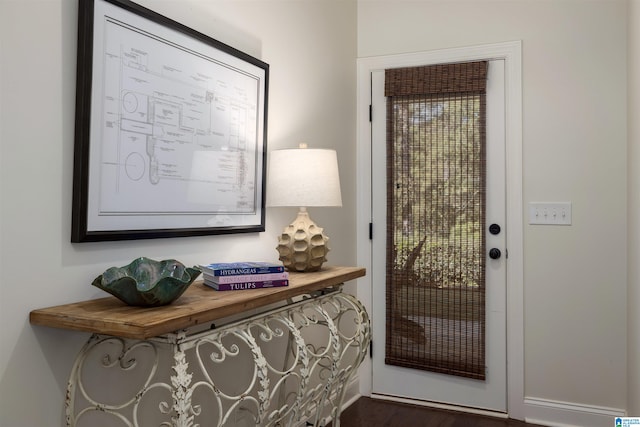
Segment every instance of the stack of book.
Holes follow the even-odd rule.
[[[228,290],[238,290],[288,286],[289,282],[289,276],[282,264],[266,262],[238,262],[234,263],[214,263],[200,266],[202,271],[205,285],[209,286],[219,291]]]

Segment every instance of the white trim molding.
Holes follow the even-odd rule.
[[[626,415],[623,409],[603,407],[529,397],[526,397],[524,401],[525,411],[525,420],[530,423],[538,424],[555,427],[593,427],[609,425],[613,426],[615,417],[623,417]]]
[[[371,397],[376,399],[408,404],[428,408],[441,409],[449,411],[465,412],[466,413],[504,419],[508,419],[508,415],[504,413],[455,405],[444,404],[435,402],[429,402],[418,400],[372,393]]]
[[[509,418],[524,419],[524,296],[523,243],[522,132],[522,41],[514,41],[501,43],[386,56],[359,58],[357,62],[357,208],[357,223],[361,225],[357,231],[357,263],[371,271],[371,241],[369,237],[369,225],[372,221],[371,214],[371,131],[369,119],[369,106],[371,102],[371,75],[373,71],[389,68],[479,60],[503,59],[505,63],[506,153],[507,209],[507,244],[508,256],[507,279],[507,407]],[[358,296],[372,316],[371,275],[359,279]],[[371,362],[366,358],[360,370],[360,392],[364,395],[371,395]]]

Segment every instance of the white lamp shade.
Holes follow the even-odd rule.
[[[270,158],[268,174],[267,197],[267,205],[275,207],[280,206],[296,206],[300,207],[323,206],[342,206],[337,157],[335,150],[321,149],[298,148],[292,149],[275,150],[270,153]]]

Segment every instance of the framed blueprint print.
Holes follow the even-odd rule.
[[[84,0],[79,2],[78,50],[74,174],[71,242],[79,242],[190,236],[199,235],[264,231],[265,212],[266,132],[268,81],[268,64],[128,0]]]

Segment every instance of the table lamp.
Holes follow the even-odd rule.
[[[283,231],[278,240],[279,258],[288,271],[307,272],[318,271],[326,260],[326,256],[329,251],[328,238],[320,227],[310,218],[307,207],[321,207],[342,206],[337,157],[335,150],[306,148],[306,144],[300,144],[300,148],[275,150],[270,153],[270,159],[267,192],[267,205],[273,207],[283,207],[298,206],[299,210],[297,217]]]

